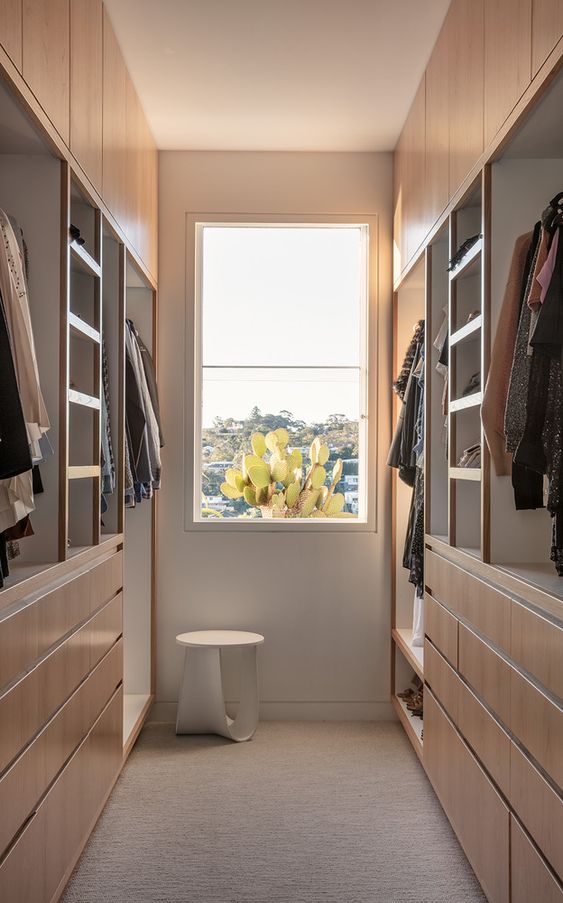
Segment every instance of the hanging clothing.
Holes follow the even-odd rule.
[[[481,409],[481,415],[484,433],[497,476],[511,474],[511,458],[505,448],[505,438],[504,421],[522,298],[522,286],[533,233],[526,233],[516,240],[502,303]]]
[[[145,346],[145,365],[139,342],[138,334],[132,321],[127,319],[126,326],[126,448],[128,460],[126,466],[126,505],[131,507],[145,498],[151,498],[153,491],[160,488],[161,472],[160,450],[161,444],[161,433],[154,406],[158,407],[158,398],[155,378],[153,382],[153,397],[149,388],[145,366],[154,379],[154,369],[148,351]],[[131,493],[130,479],[134,485]]]
[[[101,432],[101,468],[103,505],[108,506],[104,496],[114,493],[116,482],[116,475],[109,414],[110,407],[109,376],[105,341],[103,338],[102,343],[102,387]]]

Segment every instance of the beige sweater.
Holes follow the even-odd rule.
[[[481,408],[481,414],[484,432],[497,475],[509,475],[511,471],[511,455],[506,452],[504,430],[504,419],[519,318],[521,289],[527,254],[534,233],[527,233],[516,240],[496,332],[488,375]]]

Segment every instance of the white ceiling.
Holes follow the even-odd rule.
[[[163,149],[216,150],[372,151],[393,149],[449,4],[449,0],[155,0],[104,0],[158,146]]]

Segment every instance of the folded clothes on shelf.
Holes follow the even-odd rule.
[[[480,389],[480,372],[476,372],[471,376],[462,393],[462,397],[472,394]]]
[[[462,262],[464,258],[475,244],[482,236],[479,232],[478,234],[470,237],[463,242],[450,260],[447,269],[449,271],[455,270]]]
[[[458,466],[464,468],[470,468],[468,467],[476,468],[481,466],[481,448],[480,443],[475,443],[475,444],[463,450],[463,452],[458,462]]]

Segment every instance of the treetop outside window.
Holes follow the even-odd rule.
[[[325,523],[366,523],[368,506],[367,451],[368,382],[368,272],[369,226],[361,223],[327,222],[203,222],[195,225],[195,291],[194,522],[289,524],[311,522],[321,530]]]

